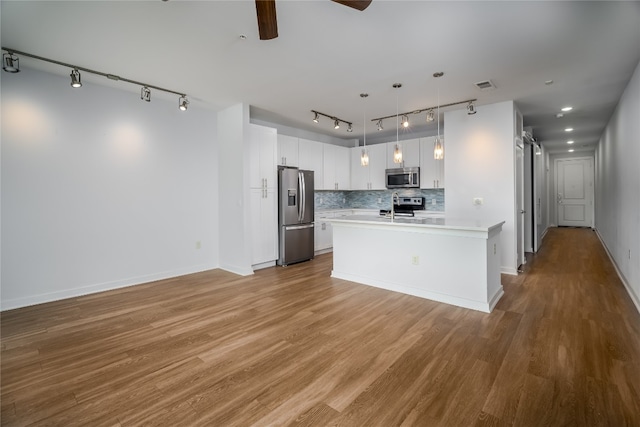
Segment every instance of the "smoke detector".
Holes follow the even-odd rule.
[[[486,80],[484,81],[476,82],[475,85],[478,89],[485,91],[486,90],[492,90],[497,88],[491,80]]]

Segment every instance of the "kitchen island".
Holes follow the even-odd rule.
[[[500,278],[500,250],[499,237],[504,222],[482,222],[445,218],[414,217],[393,219],[368,215],[353,215],[345,217],[330,219],[333,227],[333,264],[332,277],[338,278],[489,313],[504,293]]]

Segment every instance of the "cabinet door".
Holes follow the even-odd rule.
[[[323,144],[319,142],[299,138],[299,168],[305,170],[314,170],[314,187],[317,191],[323,189],[324,184],[323,179]]]
[[[361,166],[361,156],[363,147],[354,147],[350,149],[351,164],[350,173],[350,185],[352,190],[365,190],[369,189],[369,174],[370,166]]]
[[[292,166],[296,167],[299,165],[298,154],[298,138],[286,135],[282,135],[278,134],[278,152],[277,159],[278,165],[288,166]]]
[[[337,146],[330,144],[323,144],[323,184],[322,189],[327,190],[336,190],[336,166]]]
[[[369,146],[369,171],[370,189],[375,190],[382,190],[386,189],[385,182],[385,171],[387,163],[386,161],[387,153],[387,149],[386,144],[377,144]]]
[[[252,264],[258,264],[273,261],[277,259],[277,215],[276,192],[274,188],[263,189],[261,188],[250,189],[251,222],[252,258]]]
[[[249,144],[250,172],[250,188],[262,188],[264,184],[271,188],[275,188],[277,179],[277,133],[276,129],[252,124],[250,126]]]
[[[435,160],[433,154],[436,137],[420,138],[421,162],[420,166],[421,168],[420,183],[422,188],[427,189],[444,188],[444,160]]]
[[[334,152],[335,168],[335,180],[337,184],[337,190],[351,190],[350,175],[350,149],[345,147],[337,146]]]
[[[387,148],[387,168],[414,167],[419,167],[421,159],[420,156],[420,139],[419,138],[402,141],[400,141],[402,152],[403,163],[397,164],[392,161],[396,143],[394,142],[390,142],[386,144]]]

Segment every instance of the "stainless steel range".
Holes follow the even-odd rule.
[[[413,217],[416,210],[425,210],[425,197],[393,197],[394,210],[393,208],[395,216]],[[391,209],[380,209],[380,216],[391,216]]]

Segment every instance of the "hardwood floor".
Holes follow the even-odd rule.
[[[156,425],[161,426],[327,426],[438,426],[511,425],[520,426],[567,425],[640,426],[640,317],[591,229],[550,229],[540,252],[530,259],[522,276],[502,276],[505,295],[491,315],[330,278],[331,254],[320,256],[311,262],[262,270],[252,277],[240,277],[221,271],[213,271],[1,313],[1,425],[108,426]]]

